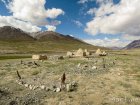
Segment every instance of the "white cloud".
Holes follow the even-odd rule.
[[[49,31],[55,31],[56,29],[56,27],[51,25],[46,25],[46,27],[48,30]]]
[[[32,22],[33,24],[42,25],[48,24],[48,21],[47,23],[46,18],[50,18],[53,19],[60,15],[64,14],[64,11],[63,10],[54,8],[50,9],[45,9],[44,4],[45,6],[46,0],[11,0],[7,6],[10,11],[12,12],[14,17],[22,20]]]
[[[140,40],[140,36],[137,36],[125,34],[126,35],[122,35],[122,39],[131,41],[136,40]]]
[[[90,8],[87,12],[87,14],[92,15],[96,12],[96,8]]]
[[[55,20],[53,20],[48,24],[56,26],[62,23],[60,22],[62,21]]]
[[[31,23],[18,20],[11,16],[0,16],[0,27],[7,26],[12,26],[13,27],[22,29],[23,31],[30,32],[37,32],[41,30],[42,29],[36,26],[31,24]]]
[[[78,1],[79,4],[84,4],[88,2],[91,2],[91,1],[96,1],[96,0],[80,0]],[[98,0],[97,1],[98,1]]]
[[[79,4],[83,4],[89,1],[87,0],[79,0],[78,2]]]
[[[112,2],[114,1],[112,0],[96,0],[96,2],[100,4],[100,5],[105,4]]]
[[[61,21],[55,20],[54,19],[58,17],[60,15],[64,15],[64,11],[62,9],[54,8],[50,9],[46,9],[44,5],[45,5],[46,1],[47,0],[6,0],[2,0],[2,1],[12,14],[11,16],[1,16],[0,19],[0,27],[7,25],[14,26],[12,27],[20,28],[27,32],[34,32],[39,31],[42,29],[37,26],[40,26],[53,25],[55,28],[52,29],[55,30],[56,27],[54,26],[61,24]],[[48,20],[49,17],[49,22]]]
[[[64,15],[64,11],[60,9],[52,8],[53,9],[48,9],[46,12],[47,17],[54,19],[55,18],[59,16],[60,15]]]
[[[87,23],[86,26],[85,31],[90,34],[95,35],[99,33],[110,34],[127,34],[135,36],[139,36],[140,34],[140,11],[139,13],[140,8],[140,4],[139,0],[121,0],[119,4],[115,5],[112,2],[112,0],[105,0],[109,2],[105,2],[102,0],[97,0],[100,1],[100,7],[93,10],[94,9],[89,10],[88,13],[88,14],[92,14],[92,12],[95,16],[92,20]]]
[[[73,21],[78,27],[82,27],[83,25],[80,21],[76,20],[73,20]]]
[[[85,39],[84,41],[91,44],[99,46],[110,47],[124,47],[130,43],[132,41],[124,41],[120,39],[116,38],[112,39],[106,38],[102,39]]]

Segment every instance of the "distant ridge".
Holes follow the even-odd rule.
[[[9,26],[3,26],[5,27],[0,27],[0,40],[4,40],[2,41],[7,40],[11,41],[14,40],[19,41],[23,41],[28,40],[26,41],[36,40],[27,33],[18,28],[16,28]]]
[[[140,48],[140,40],[135,40],[129,44],[125,47],[122,49],[131,49]]]
[[[34,34],[36,39],[40,41],[77,41],[82,43],[86,43],[87,45],[87,43],[77,38],[73,37],[69,35],[64,35],[56,32],[50,31],[45,31],[43,32],[38,32],[35,34]]]
[[[0,52],[2,51],[6,51],[8,54],[8,51],[19,52],[23,53],[32,52],[54,52],[61,51],[59,52],[71,51],[76,50],[80,48],[91,50],[95,50],[99,48],[105,50],[109,48],[107,48],[96,46],[89,44],[77,38],[73,37],[69,35],[64,35],[56,32],[50,31],[39,32],[33,33],[29,33],[25,32],[20,29],[8,26],[5,26],[0,28]]]

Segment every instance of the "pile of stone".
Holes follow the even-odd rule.
[[[24,81],[20,79],[20,80],[15,81],[20,85],[24,86],[25,88],[29,88],[31,90],[36,90],[36,89],[50,91],[57,92],[61,92],[62,90],[66,90],[68,92],[70,92],[76,90],[77,86],[77,83],[74,81],[70,83],[66,84],[64,89],[62,89],[60,88],[62,87],[53,85],[48,87],[45,85],[37,85],[39,86],[35,85],[34,85],[27,83]]]
[[[80,48],[75,52],[72,52],[68,51],[67,53],[67,57],[85,57],[91,55],[91,53],[86,49],[84,50]]]
[[[95,53],[96,55],[101,56],[106,56],[107,54],[104,50],[103,52],[99,49],[97,49]]]

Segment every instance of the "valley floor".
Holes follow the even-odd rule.
[[[109,52],[108,56],[103,57],[83,58],[66,58],[63,60],[59,60],[52,56],[50,56],[50,59],[45,61],[34,61],[39,65],[35,65],[33,60],[27,57],[22,57],[19,59],[4,59],[0,60],[0,105],[140,105],[140,50],[132,50],[130,51],[117,51]],[[68,92],[65,90],[58,92],[51,91],[44,89],[40,89],[39,87],[43,86],[51,88],[54,86],[59,86],[61,76],[65,71],[66,77],[66,83],[70,83],[74,81],[77,83],[77,88],[70,92]],[[33,89],[28,88],[30,87],[26,87],[17,83],[18,77],[16,71],[18,71],[21,76],[22,80],[27,84],[38,87],[39,88]],[[103,63],[103,58],[105,59]]]

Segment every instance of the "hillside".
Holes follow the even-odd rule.
[[[50,31],[46,31],[42,32],[39,32],[35,34],[35,38],[39,41],[75,41],[87,44],[87,43],[84,42],[76,38],[69,35],[64,35],[56,32]]]
[[[140,48],[140,40],[135,40],[129,44],[125,47],[123,48],[126,49],[131,49]]]
[[[5,27],[1,27],[0,30],[0,40],[10,40],[23,41],[27,41],[25,40],[30,41],[34,40],[35,39],[27,34],[29,33],[26,33],[20,29],[18,29],[13,27],[7,26],[3,26]]]
[[[54,52],[63,52],[73,50],[77,50],[79,48],[85,48],[91,50],[96,50],[97,48],[106,49],[106,48],[99,47],[91,45],[76,38],[72,37],[68,35],[64,35],[54,32],[49,31],[33,33],[30,34],[25,32],[20,29],[13,28],[13,27],[6,26],[1,28],[0,29],[0,33],[1,31],[0,38],[0,53],[32,53],[37,52],[35,53]],[[32,34],[36,37],[31,37],[31,35]]]

